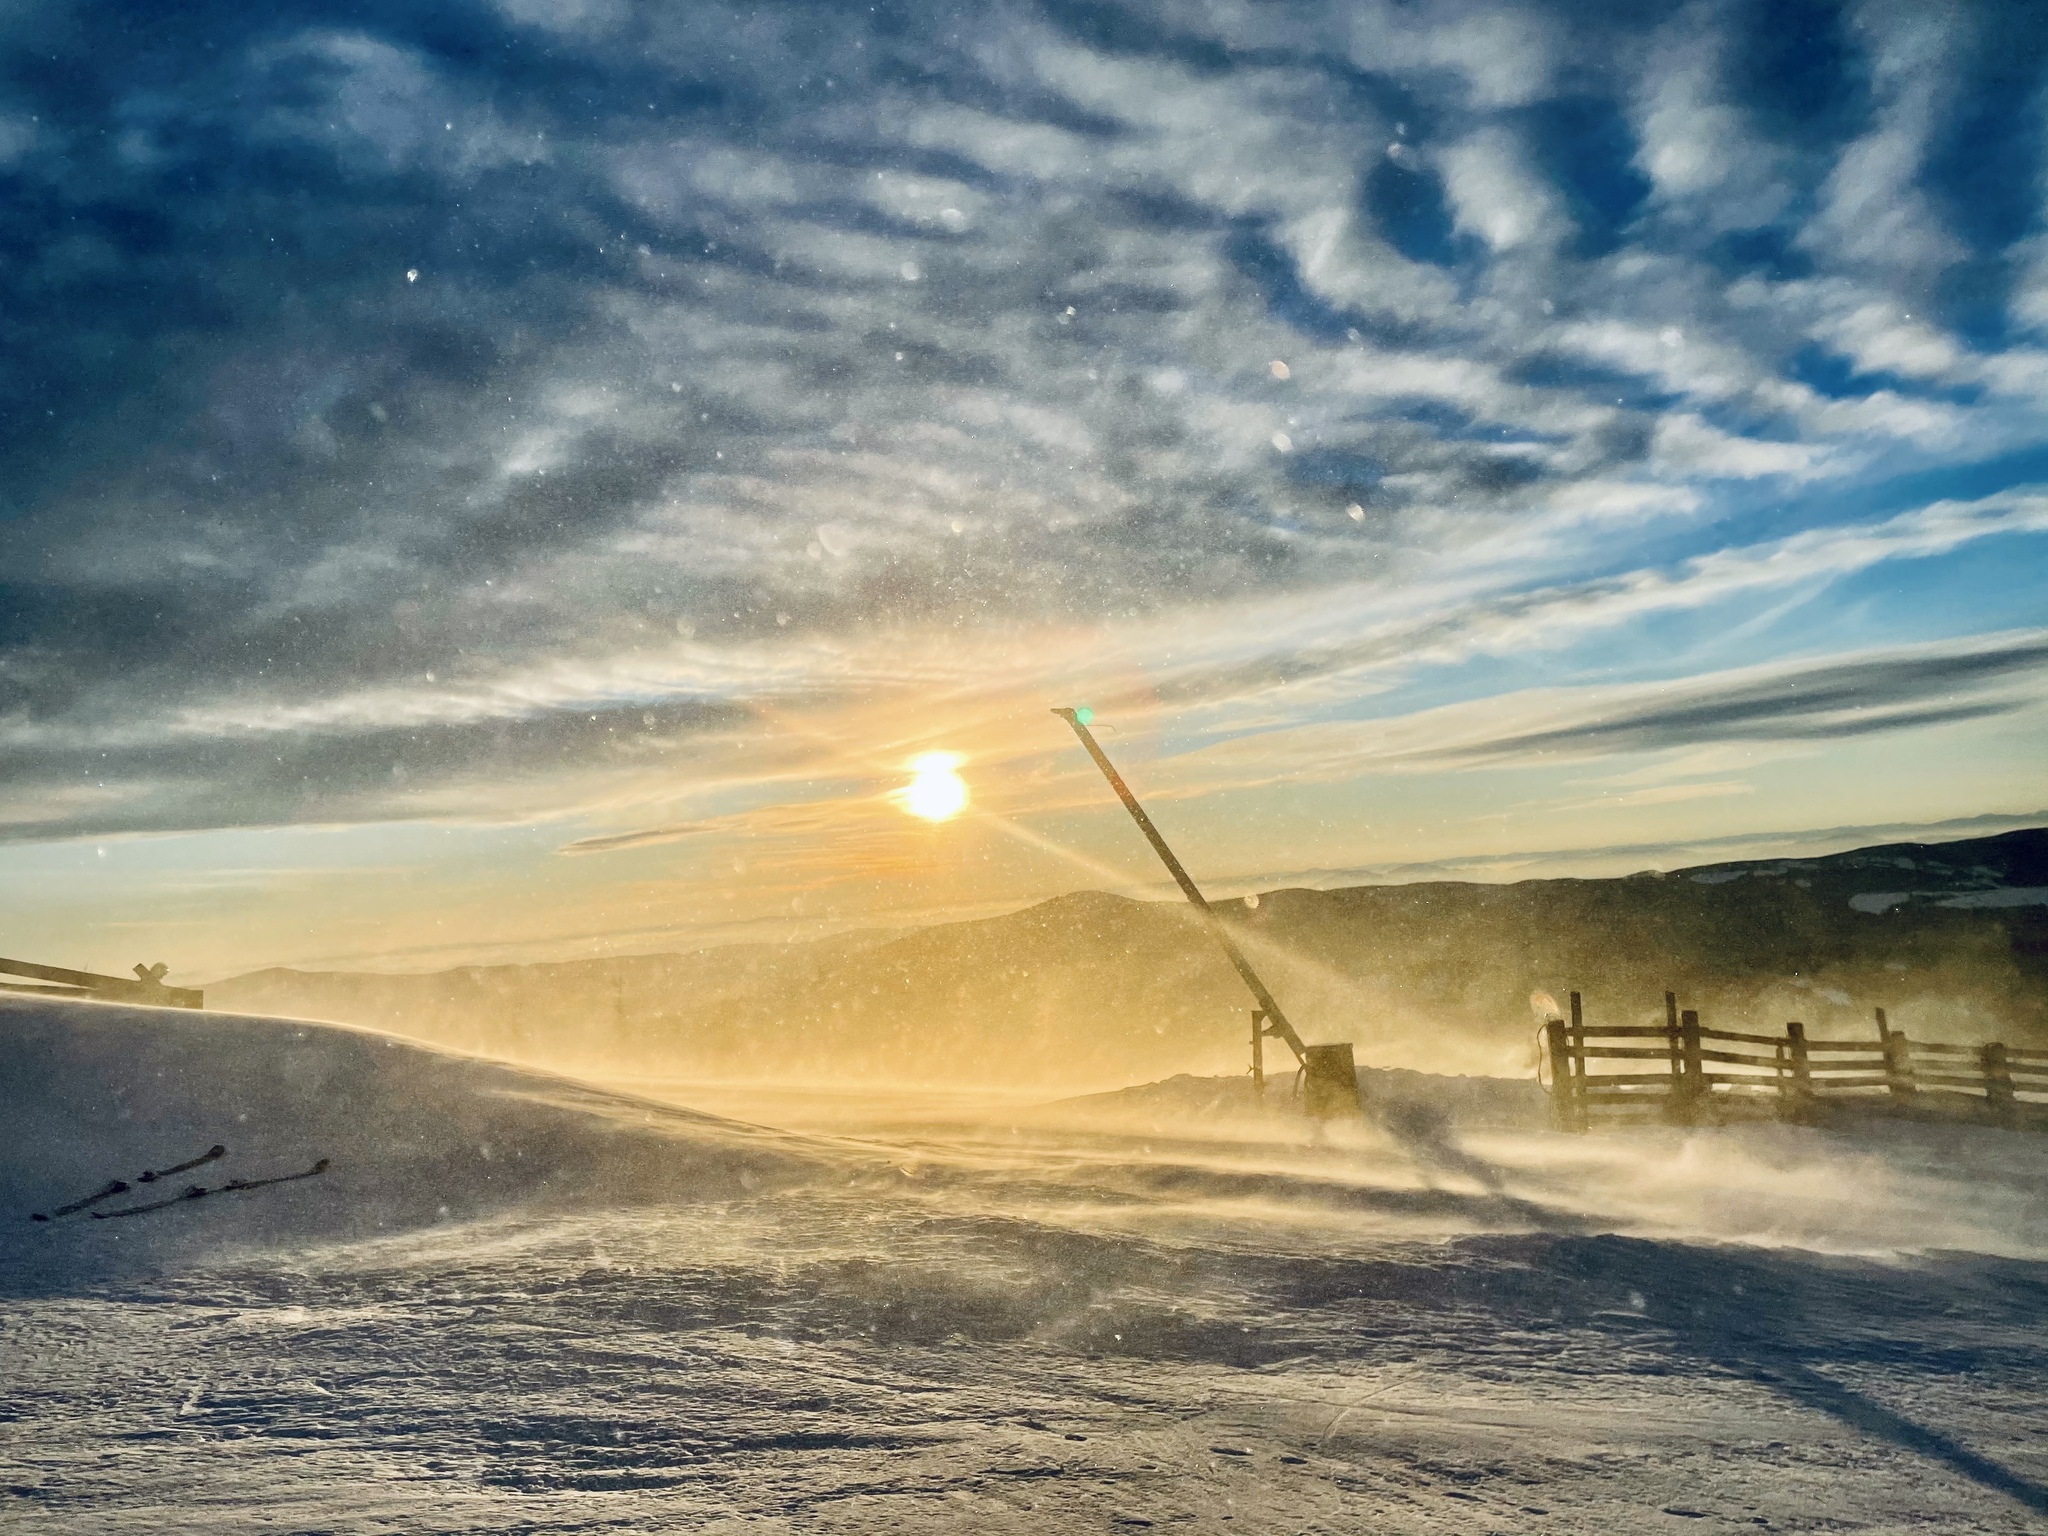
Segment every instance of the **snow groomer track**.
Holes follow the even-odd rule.
[[[789,1135],[348,1028],[22,998],[0,1001],[0,1193],[8,1234],[0,1276],[0,1527],[26,1532],[973,1531],[2034,1531],[2048,1518],[2048,1446],[2038,1412],[2048,1345],[2048,1166],[2040,1139],[1982,1127],[1900,1125],[1879,1142],[1789,1125],[1627,1131],[1594,1140],[1525,1131],[1420,1143],[1365,1129],[1317,1144],[1251,1120],[1189,1138],[1173,1083],[1051,1113]],[[198,1180],[331,1165],[321,1176],[113,1221],[29,1217],[222,1144]]]

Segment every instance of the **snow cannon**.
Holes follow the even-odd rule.
[[[1316,1120],[1363,1117],[1353,1050],[1349,1042],[1309,1046],[1302,1040],[1217,913],[1212,908],[1091,733],[1093,710],[1082,707],[1052,710],[1068,724],[1219,945],[1260,1006],[1251,1014],[1252,1078],[1261,1093],[1264,1087],[1263,1040],[1277,1037],[1292,1051],[1301,1069],[1304,1112]]]
[[[1353,1049],[1350,1041],[1306,1046],[1302,1056],[1304,1112],[1311,1118],[1321,1120],[1359,1117],[1363,1114]]]

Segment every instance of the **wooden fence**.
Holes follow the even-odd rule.
[[[0,957],[0,976],[26,977],[31,981],[0,981],[0,991],[198,1009],[204,1007],[202,990],[170,986],[162,980],[168,968],[161,962],[151,965],[135,964],[133,978],[104,975]]]
[[[1665,1025],[1593,1027],[1584,1022],[1580,993],[1570,993],[1570,1018],[1545,1021],[1539,1075],[1550,1093],[1558,1129],[1582,1132],[1603,1124],[1654,1123],[1693,1125],[1762,1118],[1811,1121],[1860,1110],[2048,1129],[2048,1050],[2017,1049],[1996,1042],[1974,1045],[1916,1041],[1890,1027],[1884,1009],[1875,1010],[1876,1036],[1860,1040],[1810,1039],[1801,1022],[1789,1022],[1780,1035],[1706,1029],[1695,1010],[1680,1010],[1675,995],[1667,992]]]

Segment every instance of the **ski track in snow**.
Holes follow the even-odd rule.
[[[2048,1152],[2039,1139],[1982,1130],[1863,1141],[1788,1129],[1579,1138],[1507,1134],[1404,1148],[1366,1133],[1318,1146],[1253,1125],[1189,1131],[1170,1114],[1159,1126],[1011,1116],[812,1124],[806,1175],[727,1122],[679,1119],[647,1146],[782,1170],[758,1186],[679,1196],[607,1140],[604,1166],[638,1169],[630,1199],[519,1197],[423,1225],[400,1203],[391,1236],[321,1235],[304,1224],[371,1175],[338,1155],[336,1178],[150,1216],[223,1235],[212,1248],[122,1249],[103,1226],[12,1226],[9,1247],[42,1257],[0,1275],[0,1529],[32,1533],[937,1532],[1282,1532],[2038,1531],[2048,1525]],[[489,1111],[500,1139],[557,1114],[524,1088]],[[336,1037],[335,1059],[382,1060],[356,1037]]]

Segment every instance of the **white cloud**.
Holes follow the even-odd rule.
[[[1656,468],[1668,474],[1744,478],[1780,475],[1804,478],[1817,473],[1825,460],[1825,450],[1809,443],[1777,442],[1734,436],[1721,431],[1696,414],[1683,413],[1660,416],[1654,434],[1653,462]]]
[[[1889,437],[1936,449],[1954,445],[1965,423],[1964,411],[1945,402],[1907,398],[1887,389],[1859,397],[1832,398],[1771,371],[1757,355],[1731,342],[1686,329],[1674,344],[1666,327],[1655,327],[1640,321],[1611,317],[1559,326],[1555,334],[1559,345],[1625,372],[1650,378],[1670,392],[1698,404],[1745,402],[1764,411],[1782,414],[1790,424],[1819,438]],[[1770,308],[1783,309],[1778,295],[1772,298]],[[1802,299],[1795,308],[1802,313],[1811,306]]]
[[[1654,321],[1610,316],[1560,325],[1554,334],[1559,345],[1622,371],[1651,378],[1670,391],[1702,402],[1726,401],[1748,394],[1770,377],[1759,359],[1740,347],[1696,328],[1681,329],[1675,341],[1668,338],[1669,316]]]
[[[2010,301],[2010,314],[2016,324],[2038,335],[2048,336],[2048,236],[2037,236],[2020,244],[2014,253],[2020,274]]]
[[[1587,479],[1572,480],[1543,496],[1542,535],[1547,538],[1567,527],[1586,528],[1607,525],[1624,526],[1655,518],[1687,515],[1702,505],[1699,493],[1687,487],[1664,486],[1630,481]]]
[[[1745,592],[1839,576],[1890,559],[1925,557],[1995,533],[2048,532],[2048,496],[2000,496],[1973,503],[1942,502],[1861,530],[1827,529],[1686,561],[1674,574],[1646,570],[1607,582],[1545,590],[1513,598],[1481,586],[1452,608],[1448,590],[1419,591],[1416,615],[1361,634],[1359,603],[1381,604],[1363,592],[1332,592],[1310,608],[1291,598],[1278,624],[1254,606],[1164,618],[1127,634],[1136,654],[1157,653],[1163,681],[1213,664],[1217,646],[1234,647],[1242,635],[1262,635],[1284,655],[1314,655],[1314,626],[1362,651],[1344,683],[1350,693],[1365,684],[1360,669],[1402,668],[1537,647],[1560,647],[1650,613],[1700,607]],[[535,717],[549,712],[680,698],[783,701],[789,706],[890,680],[922,687],[941,675],[966,679],[990,664],[947,641],[953,659],[919,671],[916,650],[902,637],[879,636],[867,641],[796,639],[718,645],[681,643],[584,658],[563,658],[458,683],[389,685],[293,700],[235,696],[187,705],[159,719],[125,721],[62,739],[76,745],[299,732],[343,732]],[[53,742],[49,727],[19,719],[0,722],[0,743]],[[1078,633],[1062,640],[1079,659],[1094,642]],[[1026,668],[1051,660],[1053,652],[1040,642]],[[995,636],[989,656],[1009,652],[1011,641]],[[1013,652],[997,671],[1007,676],[1021,664]]]
[[[1516,107],[1541,99],[1550,91],[1564,45],[1555,28],[1531,10],[1507,4],[1477,5],[1403,6],[1388,0],[1362,0],[1348,10],[1351,18],[1350,56],[1361,68],[1422,73],[1450,70],[1462,77],[1470,106],[1483,111]]]
[[[390,170],[430,167],[460,178],[496,166],[543,163],[551,154],[543,138],[514,129],[487,103],[468,96],[418,52],[360,31],[310,30],[279,43],[265,44],[253,53],[252,62],[261,76],[307,75],[323,92],[309,105],[272,106],[264,117],[261,133],[336,146],[345,159]]]
[[[1890,372],[1906,377],[1938,380],[1958,376],[1966,366],[1966,354],[1952,337],[1912,314],[1896,301],[1876,298],[1842,314],[1830,317],[1815,327],[1814,334],[1854,361],[1861,372]]]
[[[1513,544],[1498,550],[1482,543],[1456,556],[1464,581],[1409,576],[1399,588],[1405,607],[1386,591],[1350,588],[1330,593],[1312,607],[1294,599],[1284,612],[1247,608],[1215,628],[1218,633],[1270,636],[1271,656],[1290,659],[1288,698],[1267,701],[1276,719],[1345,699],[1421,664],[1451,666],[1479,657],[1561,650],[1656,615],[1693,611],[1755,595],[1825,584],[1887,561],[1935,557],[1979,539],[2021,533],[2048,533],[2048,495],[2007,494],[1972,502],[1941,502],[1858,528],[1829,527],[1694,557],[1668,569],[1645,568],[1607,579],[1514,589]],[[1204,670],[1243,680],[1244,694],[1270,691],[1274,675],[1240,654],[1227,663],[1198,647],[1184,650],[1182,687],[1223,704],[1240,694],[1228,684],[1197,691],[1196,680]]]
[[[515,23],[569,36],[602,36],[615,30],[631,16],[630,0],[493,0],[499,11]]]
[[[1548,183],[1533,170],[1519,144],[1503,129],[1484,129],[1444,149],[1439,157],[1457,228],[1477,235],[1498,253],[1525,247],[1551,248],[1569,237],[1573,227],[1563,205]]]
[[[1456,282],[1440,269],[1406,260],[1364,226],[1355,207],[1346,204],[1317,209],[1285,222],[1277,232],[1277,242],[1295,258],[1306,286],[1336,306],[1366,313],[1389,313],[1412,319],[1428,319],[1441,314],[1456,298]]]
[[[27,157],[35,147],[42,136],[39,125],[27,115],[0,113],[0,166],[11,166]]]
[[[1653,181],[1660,204],[1715,229],[1748,229],[1767,224],[1780,214],[1792,195],[1786,178],[1791,156],[1759,134],[1749,116],[1728,101],[1722,77],[1725,31],[1714,7],[1696,3],[1683,11],[1661,31],[1649,66],[1632,102],[1640,146],[1636,162]]]
[[[884,130],[914,148],[945,150],[958,153],[987,169],[1047,183],[1084,179],[1091,167],[1090,145],[1076,133],[1048,124],[1022,121],[972,107],[907,100],[881,102],[877,114]]]
[[[1866,0],[1853,17],[1855,29],[1864,37],[1871,61],[1877,125],[1843,151],[1822,189],[1820,212],[1801,232],[1800,244],[1824,264],[1858,269],[1917,289],[1924,287],[1967,252],[1944,226],[1917,182],[1940,106],[1952,86],[1953,52],[1960,40],[1958,12],[1897,0]]]

